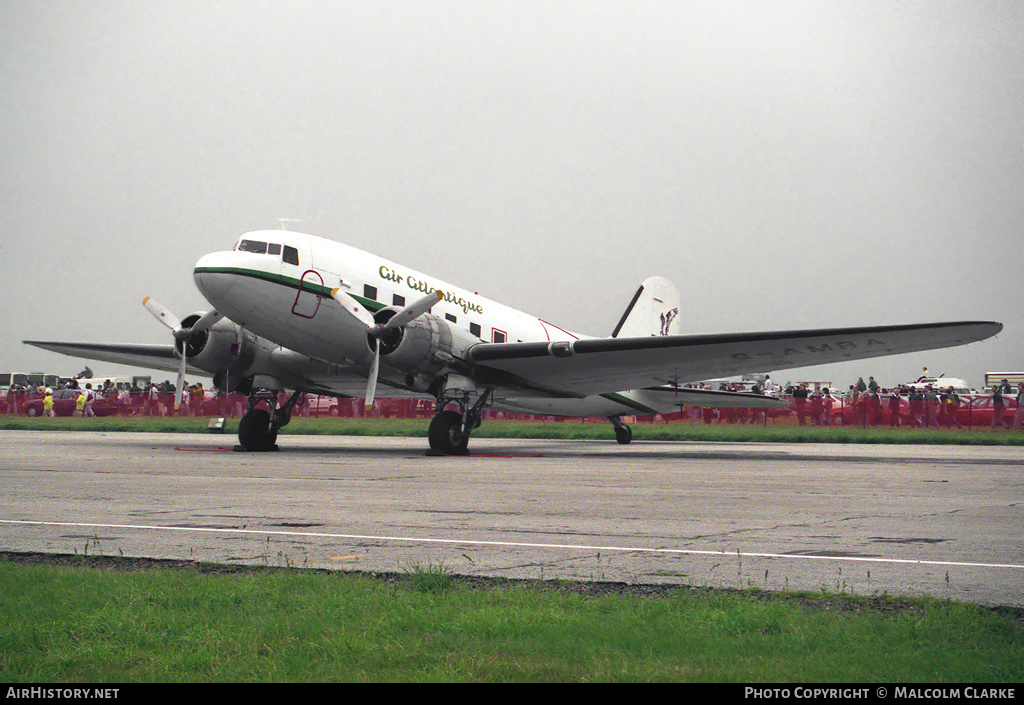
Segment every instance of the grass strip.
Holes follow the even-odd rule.
[[[1020,682],[1024,676],[1024,630],[1018,613],[935,599],[862,598],[845,595],[771,595],[752,590],[664,589],[655,596],[577,592],[567,583],[491,581],[484,586],[455,578],[443,565],[415,566],[397,579],[330,571],[224,568],[228,573],[195,564],[176,570],[148,567],[125,572],[85,557],[73,565],[26,565],[0,560],[0,679],[9,682],[104,682],[539,681],[930,682]],[[137,568],[132,559],[120,559],[120,567]]]
[[[714,442],[902,444],[957,445],[1024,445],[1024,432],[995,430],[984,427],[971,430],[914,429],[881,427],[826,427],[800,426],[782,423],[764,426],[732,424],[652,423],[632,424],[634,440]],[[30,418],[14,416],[0,416],[0,430],[100,431],[105,432],[171,432],[206,433],[209,419],[182,417]],[[427,419],[295,418],[279,432],[283,435],[337,435],[426,437],[429,423]],[[586,423],[577,421],[541,422],[489,420],[473,432],[474,438],[509,438],[582,440],[586,439],[612,441],[615,437],[610,423]],[[233,435],[237,430],[238,419],[228,419],[226,434]]]

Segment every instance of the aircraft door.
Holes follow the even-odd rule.
[[[319,308],[324,290],[324,282],[322,276],[314,269],[309,246],[286,242],[283,246],[281,253],[281,274],[290,279],[297,280],[296,295],[291,308],[292,314],[304,318],[310,319],[315,316]]]
[[[320,274],[314,269],[308,269],[302,275],[292,308],[292,314],[305,318],[312,319],[318,311],[322,297],[319,292],[324,291],[324,281]]]

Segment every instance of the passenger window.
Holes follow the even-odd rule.
[[[451,314],[445,314],[445,319],[450,322],[455,323],[457,323],[457,318],[455,315]]]
[[[288,246],[284,246],[282,258],[285,263],[295,265],[299,265],[299,260],[297,250],[296,248]]]
[[[507,337],[505,332],[501,331],[497,329],[492,329],[492,341],[495,343],[502,343],[506,342]]]
[[[377,299],[377,288],[373,286],[369,285],[364,285],[364,297],[371,300],[376,301]]]
[[[469,329],[472,335],[477,337],[481,337],[481,326],[476,323],[470,323]]]
[[[268,254],[273,255],[277,255],[281,254],[281,245],[277,243],[270,243],[268,246]]]
[[[393,306],[405,306],[406,301],[404,296],[393,294]]]

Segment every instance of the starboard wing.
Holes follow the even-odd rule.
[[[505,343],[481,343],[470,348],[467,355],[479,383],[531,391],[550,396],[575,397],[770,371],[786,368],[825,364],[964,345],[991,337],[1002,329],[1002,323],[972,321],[909,325],[729,334],[586,339],[555,342]]]

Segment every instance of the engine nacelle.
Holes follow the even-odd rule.
[[[458,358],[462,358],[469,347],[480,342],[479,338],[460,328],[449,325],[447,321],[433,314],[427,313],[414,319],[402,328],[391,330],[379,341],[382,364],[406,374],[406,386],[419,391],[425,391],[436,376]],[[385,322],[396,313],[397,309],[387,308],[377,312],[375,319],[379,323]]]
[[[216,387],[228,386],[233,391],[243,378],[252,375],[251,371],[263,357],[269,360],[270,351],[256,335],[241,328],[226,318],[219,321],[207,330],[192,334],[187,343],[187,357],[189,364],[213,374]],[[182,326],[187,328],[193,325],[204,312],[197,312],[185,317],[182,321]],[[175,343],[180,354],[184,342],[180,340]]]

